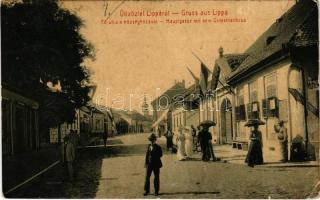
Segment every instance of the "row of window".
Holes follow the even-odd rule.
[[[274,72],[265,76],[264,77],[264,89],[265,93],[264,95],[266,98],[277,97],[277,82],[276,73]],[[256,80],[249,83],[249,101],[250,103],[259,101],[258,100],[258,81]],[[239,89],[238,87],[237,104],[238,105],[244,105],[244,89],[245,88],[241,87]]]
[[[182,121],[183,117],[182,118],[183,113],[179,113],[174,115],[173,116],[173,127],[177,127],[182,125]]]
[[[260,110],[260,103],[259,101],[255,101],[247,104],[248,105],[240,105],[236,107],[235,108],[235,117],[236,121],[240,121],[248,119],[260,119],[261,117],[261,113],[263,118],[274,117],[279,117],[279,102],[277,97],[268,97],[270,98],[263,99],[262,102],[262,113]]]
[[[242,87],[238,88],[237,102],[237,106],[235,110],[236,112],[236,121],[246,120],[246,118],[251,119],[260,119],[261,112],[260,109],[260,103],[258,99],[258,80],[254,81],[249,83],[249,103],[245,105],[244,100],[244,88]],[[262,100],[262,115],[264,118],[273,117],[278,117],[278,110],[277,87],[277,80],[276,73],[274,72],[265,76],[264,77],[264,92],[265,99]]]

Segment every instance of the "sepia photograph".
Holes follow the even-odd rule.
[[[320,199],[319,66],[319,39],[318,0],[101,0],[1,0],[1,155],[2,198],[43,199],[278,199]]]

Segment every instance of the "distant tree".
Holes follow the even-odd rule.
[[[86,41],[79,31],[83,23],[79,17],[67,10],[60,7],[57,0],[25,0],[21,2],[7,3],[2,3],[1,8],[2,17],[1,18],[2,29],[1,34],[2,41],[1,45],[2,49],[2,81],[21,89],[36,97],[40,103],[40,122],[43,127],[50,127],[58,125],[65,121],[70,122],[74,120],[74,109],[85,105],[90,99],[88,95],[90,88],[90,74],[84,63],[85,59],[94,59],[94,53],[92,45]],[[54,92],[50,91],[47,85],[49,83],[60,86],[60,90]]]

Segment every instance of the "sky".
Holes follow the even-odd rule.
[[[296,2],[291,0],[267,1],[199,1],[128,1],[124,2],[116,1],[63,1],[62,6],[70,10],[76,14],[83,20],[84,24],[80,31],[87,40],[92,43],[95,49],[96,59],[86,63],[92,74],[92,81],[98,86],[93,100],[100,104],[107,106],[141,111],[143,96],[147,95],[148,103],[172,86],[176,80],[185,80],[187,87],[195,82],[186,67],[190,68],[196,76],[200,76],[200,61],[191,53],[193,52],[212,70],[215,59],[219,56],[218,52],[219,46],[223,47],[225,54],[232,53],[242,53],[274,22]],[[120,11],[137,11],[154,12],[167,10],[171,13],[180,13],[180,15],[165,17],[157,17],[156,19],[161,20],[169,18],[180,19],[186,19],[207,18],[200,16],[182,16],[182,13],[187,13],[206,11],[228,11],[227,15],[219,18],[237,18],[246,19],[245,23],[229,23],[169,24],[162,23],[158,24],[134,25],[122,24],[108,25],[100,22],[108,17],[108,13],[113,13],[108,20],[133,19],[155,19],[155,17],[120,17]]]

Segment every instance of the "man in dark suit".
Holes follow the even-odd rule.
[[[156,143],[157,136],[153,133],[152,133],[149,138],[150,144],[149,144],[146,152],[145,163],[146,172],[145,183],[144,189],[145,191],[144,195],[147,196],[150,192],[150,177],[153,171],[154,175],[154,182],[155,196],[158,196],[159,193],[160,181],[159,177],[160,173],[160,168],[162,167],[162,163],[160,158],[162,157],[162,151],[161,147]]]

